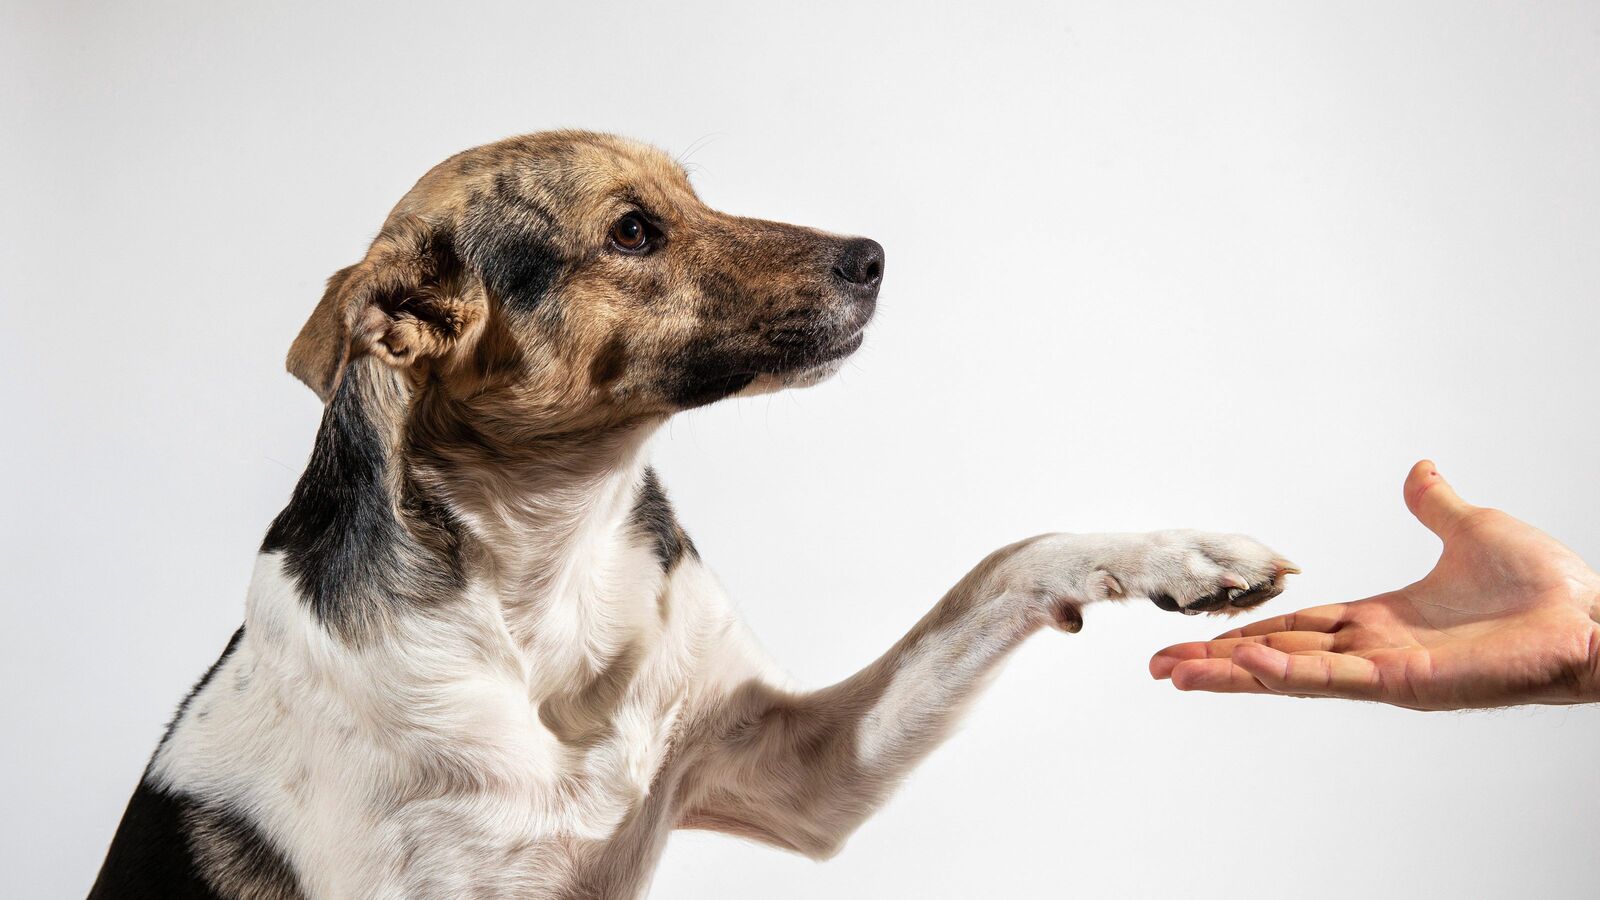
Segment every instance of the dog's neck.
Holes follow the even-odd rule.
[[[437,493],[460,519],[475,549],[475,576],[499,598],[511,634],[527,645],[551,604],[577,607],[606,601],[610,585],[596,580],[618,571],[624,554],[641,552],[639,537],[629,528],[645,475],[645,446],[656,425],[648,423],[546,436],[519,435],[514,441],[496,435],[468,403],[437,401],[416,406],[407,438],[408,463],[416,479]]]
[[[326,411],[311,460],[290,504],[275,522],[263,550],[285,550],[289,565],[322,620],[360,633],[394,606],[432,607],[447,603],[475,584],[498,596],[511,635],[527,645],[553,605],[603,601],[607,585],[593,583],[598,574],[612,571],[623,554],[642,552],[629,524],[645,474],[644,447],[657,423],[649,422],[549,436],[521,435],[510,443],[472,405],[414,390],[381,363],[356,360]]]

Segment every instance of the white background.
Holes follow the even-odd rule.
[[[1424,574],[1437,543],[1404,513],[1399,481],[1416,457],[1432,455],[1469,499],[1510,509],[1600,560],[1595,291],[1600,277],[1600,13],[1594,4],[1102,4],[668,5],[643,3],[101,4],[7,0],[0,30],[4,129],[1,189],[0,647],[5,713],[0,722],[0,893],[16,898],[81,896],[168,714],[237,626],[254,549],[304,464],[320,408],[282,369],[283,354],[332,270],[357,260],[389,207],[425,169],[452,152],[513,133],[566,125],[620,131],[685,155],[704,199],[722,209],[875,236],[889,254],[880,315],[858,360],[822,388],[718,406],[678,418],[658,439],[656,457],[686,526],[774,654],[811,684],[839,679],[883,650],[988,549],[1033,532],[1190,526],[1255,533],[1306,569],[1274,610],[1373,594]],[[1153,650],[1227,627],[1139,606],[1093,610],[1083,635],[1043,634],[1020,651],[967,724],[834,861],[822,865],[713,834],[675,835],[656,880],[655,897],[1580,896],[1600,880],[1600,708],[1427,715],[1361,705],[1181,694],[1145,675]]]

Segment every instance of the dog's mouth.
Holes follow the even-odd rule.
[[[820,351],[813,366],[822,365],[842,364],[845,359],[856,352],[864,343],[866,328],[865,322],[848,331],[845,336]]]
[[[841,312],[832,312],[822,321],[811,321],[801,325],[773,329],[766,334],[766,343],[774,350],[773,364],[763,368],[763,374],[782,376],[840,362],[860,348],[864,341],[866,327],[872,317],[874,303],[853,306]]]
[[[746,396],[817,384],[836,373],[847,359],[863,345],[866,329],[876,310],[877,281],[855,292],[840,292],[820,303],[797,305],[767,320],[733,325],[728,348],[720,351],[702,345],[677,359],[673,368],[687,374],[675,398],[686,409],[729,396]]]
[[[865,321],[838,337],[820,344],[814,344],[803,354],[784,354],[776,364],[763,369],[738,395],[749,396],[772,392],[783,389],[808,387],[826,380],[840,370],[848,358],[863,345],[865,337]]]
[[[776,332],[769,337],[769,343],[778,351],[779,369],[772,374],[777,374],[786,368],[801,367],[828,362],[847,356],[859,348],[864,340],[865,320],[830,333],[825,332],[820,334],[813,330],[790,330]]]

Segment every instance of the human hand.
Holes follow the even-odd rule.
[[[1494,707],[1525,703],[1574,703],[1600,700],[1600,576],[1569,549],[1541,531],[1498,510],[1475,507],[1462,500],[1428,460],[1413,466],[1403,492],[1411,512],[1445,542],[1439,562],[1425,578],[1407,587],[1354,602],[1311,608],[1235,629],[1211,641],[1178,644],[1158,652],[1149,665],[1154,678],[1170,678],[1178,690],[1298,695],[1368,700],[1424,710]]]

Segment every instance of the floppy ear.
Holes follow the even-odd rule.
[[[349,362],[368,352],[397,367],[411,367],[425,360],[448,361],[461,358],[461,351],[475,339],[487,310],[483,291],[462,267],[447,232],[419,220],[409,219],[390,224],[376,239],[363,262],[340,270],[329,279],[325,294],[291,346],[286,363],[290,372],[314,390],[325,403],[333,397]]]

